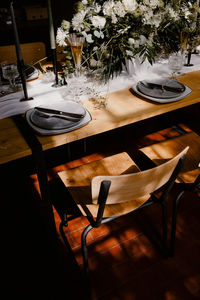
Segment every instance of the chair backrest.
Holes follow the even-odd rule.
[[[28,43],[20,44],[20,46],[22,53],[23,59],[25,64],[33,64],[42,59],[46,57],[46,48],[44,43],[42,42],[34,42],[32,43]],[[9,45],[7,46],[0,46],[0,63],[5,62],[15,62],[17,61],[15,45]]]
[[[92,196],[92,200],[93,204],[97,204],[100,187],[102,181],[111,181],[111,184],[106,202],[106,204],[111,204],[131,201],[131,200],[140,198],[148,194],[152,193],[161,187],[168,182],[176,167],[180,159],[185,156],[186,153],[190,147],[186,147],[183,151],[176,156],[170,160],[158,166],[151,169],[131,174],[122,175],[116,176],[97,176],[93,178],[91,184]]]

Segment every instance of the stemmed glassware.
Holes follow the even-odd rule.
[[[15,63],[5,63],[4,65],[4,62],[1,66],[2,70],[2,74],[4,78],[5,79],[9,80],[10,90],[11,91],[15,91],[16,86],[15,83],[15,79],[19,76],[18,67],[17,69],[17,64]]]
[[[67,38],[68,44],[70,46],[74,62],[75,67],[75,71],[72,76],[66,75],[66,80],[68,84],[66,87],[66,95],[63,96],[67,99],[68,98],[77,102],[82,102],[83,97],[97,98],[100,106],[104,106],[106,101],[100,94],[101,86],[101,82],[100,78],[101,72],[100,70],[93,71],[89,69],[89,70],[85,67],[81,70],[82,51],[85,39],[83,36],[79,36],[75,33],[71,33],[73,34],[69,34]]]
[[[83,45],[85,38],[83,37],[77,36],[77,34],[73,33],[71,34],[69,34],[69,36],[67,38],[69,44],[71,48],[73,58],[75,66],[75,76],[80,76],[81,61],[82,57],[82,53]]]
[[[82,51],[85,38],[83,36],[79,36],[75,33],[72,33],[67,36],[68,45],[70,46],[74,63],[75,67],[75,71],[72,75],[67,77],[66,80],[68,84],[67,86],[67,90],[68,96],[70,96],[73,100],[77,102],[81,102],[82,95],[84,94],[84,87],[85,81],[86,79],[84,75],[81,71]]]

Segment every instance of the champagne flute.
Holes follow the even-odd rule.
[[[4,65],[4,63],[1,65],[2,69],[2,74],[5,79],[9,80],[10,90],[10,91],[14,91],[15,89],[15,79],[19,76],[18,67],[17,69],[17,64],[15,63],[5,63]]]
[[[85,39],[84,37],[80,37],[78,36],[74,33],[70,34],[69,34],[67,38],[69,44],[71,48],[73,58],[75,66],[75,76],[80,76],[80,72],[81,62],[82,54],[83,44]]]

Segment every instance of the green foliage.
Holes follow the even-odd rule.
[[[122,0],[86,0],[81,0],[76,6],[76,13],[72,20],[71,31],[77,31],[78,34],[85,36],[86,40],[84,47],[83,57],[84,65],[91,68],[97,68],[101,67],[103,76],[105,80],[120,74],[122,70],[122,66],[126,64],[126,59],[131,59],[139,55],[142,61],[148,60],[152,64],[156,56],[163,52],[167,54],[178,51],[183,47],[192,49],[200,43],[199,9],[196,4],[195,0],[188,1],[184,0],[160,0],[156,1],[146,0],[131,0],[127,3],[134,6],[129,6]],[[100,17],[106,22],[102,25],[101,20],[93,20]]]

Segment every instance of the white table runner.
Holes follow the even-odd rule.
[[[52,87],[54,80],[54,75],[49,82],[45,82],[44,79],[38,79],[34,81],[27,83],[27,88],[28,96],[33,98],[33,100],[27,101],[20,101],[20,99],[24,97],[23,91],[6,95],[0,97],[0,119],[1,119],[15,115],[24,113],[28,110],[36,106],[41,105],[57,103],[61,101],[74,100],[70,96],[69,92],[70,90],[70,81],[68,86]],[[161,77],[159,76],[165,77],[169,76],[170,72],[168,66],[167,61],[162,61],[162,63],[156,63],[152,66],[148,64],[144,64],[131,75],[124,72],[119,76],[109,81],[109,83],[105,85],[98,86],[98,90],[100,90],[102,94],[113,92],[127,87],[137,82],[138,80],[149,79],[149,75],[151,74],[151,79]],[[192,63],[195,65],[191,67],[183,67],[180,73],[186,73],[191,72],[196,70],[200,70],[200,55],[196,55],[192,54]],[[81,96],[82,102],[84,106],[84,99],[92,96],[92,89],[89,88],[90,92]],[[86,82],[86,85],[93,85],[93,83]]]

